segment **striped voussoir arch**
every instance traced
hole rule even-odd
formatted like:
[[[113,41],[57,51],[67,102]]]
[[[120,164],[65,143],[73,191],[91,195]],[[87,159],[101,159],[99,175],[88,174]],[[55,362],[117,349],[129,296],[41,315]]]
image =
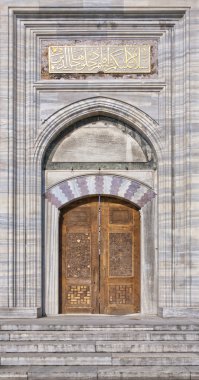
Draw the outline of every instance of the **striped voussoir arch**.
[[[156,194],[151,188],[135,180],[124,177],[113,175],[86,175],[82,176],[68,179],[60,183],[53,186],[45,193],[45,197],[57,208],[59,208],[67,203],[79,198],[90,195],[111,195],[120,197],[130,201],[135,204],[141,208],[144,206],[154,198]]]

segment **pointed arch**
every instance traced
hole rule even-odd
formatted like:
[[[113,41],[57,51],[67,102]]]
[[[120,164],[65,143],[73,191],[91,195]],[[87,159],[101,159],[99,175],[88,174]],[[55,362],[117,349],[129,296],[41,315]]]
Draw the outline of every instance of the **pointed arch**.
[[[104,97],[91,97],[93,98],[84,99],[64,107],[52,115],[44,122],[42,131],[41,132],[36,139],[34,161],[41,163],[46,150],[50,144],[63,130],[82,119],[98,115],[108,116],[120,120],[124,122],[134,129],[139,133],[145,137],[154,149],[154,152],[157,157],[157,161],[160,159],[163,148],[161,144],[159,128],[157,122],[144,112],[136,107],[121,101]]]

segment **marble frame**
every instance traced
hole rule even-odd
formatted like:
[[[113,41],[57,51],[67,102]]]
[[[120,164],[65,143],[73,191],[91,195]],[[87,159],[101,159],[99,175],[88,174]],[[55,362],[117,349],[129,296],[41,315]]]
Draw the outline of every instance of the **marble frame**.
[[[62,6],[47,6],[41,1],[39,8],[34,2],[30,8],[23,0],[19,8],[14,1],[9,7],[5,5],[2,10],[2,64],[1,68],[2,106],[1,111],[3,119],[1,146],[0,152],[3,164],[1,190],[2,203],[1,230],[0,307],[0,316],[5,317],[32,317],[41,315],[43,285],[42,278],[44,248],[42,244],[43,225],[42,212],[43,203],[41,194],[45,192],[41,171],[43,154],[58,131],[57,123],[62,128],[75,120],[74,110],[79,110],[78,117],[99,113],[122,118],[149,139],[156,152],[158,165],[157,191],[158,195],[157,211],[158,303],[163,315],[186,315],[195,313],[199,307],[198,284],[198,235],[193,231],[198,222],[195,209],[197,204],[197,191],[192,174],[196,172],[195,156],[191,155],[191,141],[195,144],[196,125],[198,121],[194,112],[195,102],[194,98],[196,79],[193,73],[198,61],[196,53],[195,30],[195,6],[157,7],[139,6],[141,5],[104,8],[100,7],[100,28],[96,28],[99,20],[96,16],[97,8]],[[40,52],[41,40],[53,38],[57,33],[66,35],[69,31],[80,35],[82,30],[95,38],[104,35],[114,38],[118,35],[122,37],[128,32],[130,38],[142,35],[158,39],[158,78],[153,80],[135,79],[131,81],[81,80],[61,81],[41,80],[39,56]],[[151,117],[143,111],[125,101],[113,99],[107,95],[113,91],[130,94],[143,93],[150,100],[151,94],[155,92],[160,100],[156,116]],[[61,111],[48,113],[41,121],[42,100],[47,105],[49,93],[57,96],[63,93],[75,93],[76,98],[73,104],[63,108],[69,111],[64,121],[61,115]],[[84,101],[79,101],[79,94],[84,94]],[[90,21],[88,29],[85,21],[87,16]],[[190,56],[194,63],[190,69]],[[126,25],[126,14],[130,23]],[[61,16],[63,25],[58,24]],[[190,118],[190,105],[193,111]],[[194,152],[198,154],[197,144]]]

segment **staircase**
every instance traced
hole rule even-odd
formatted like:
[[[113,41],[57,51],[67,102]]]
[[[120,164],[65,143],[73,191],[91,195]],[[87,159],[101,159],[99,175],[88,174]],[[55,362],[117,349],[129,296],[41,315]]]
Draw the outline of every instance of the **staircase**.
[[[132,316],[117,317],[113,316],[64,316],[55,318],[44,318],[37,320],[0,321],[0,380],[17,380],[21,379],[32,380],[51,380],[80,379],[87,380],[96,379],[100,380],[105,379],[113,380],[122,379],[170,379],[174,380],[190,379],[199,379],[199,321],[195,320],[177,319],[144,318],[136,319]]]

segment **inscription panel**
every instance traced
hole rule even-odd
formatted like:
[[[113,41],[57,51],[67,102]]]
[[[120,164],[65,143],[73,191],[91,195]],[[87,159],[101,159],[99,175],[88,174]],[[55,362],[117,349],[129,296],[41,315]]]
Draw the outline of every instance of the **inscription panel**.
[[[109,236],[109,275],[113,277],[116,276],[116,277],[125,276],[132,276],[132,234],[130,233],[110,233]]]
[[[55,38],[41,41],[41,79],[47,80],[52,79],[82,79],[111,79],[124,78],[128,79],[139,78],[158,78],[158,41],[155,39],[138,39],[128,38],[124,39],[104,38],[100,40],[94,38],[86,39],[80,39]]]
[[[91,238],[89,233],[68,233],[66,238],[67,242],[67,258],[66,267],[67,265],[66,272],[68,278],[84,278],[86,279],[90,277],[90,270],[91,272],[90,263],[90,259],[91,261],[90,254],[91,249],[90,246]]]
[[[86,45],[78,44],[70,46],[51,46],[48,48],[49,68],[49,73],[96,73],[100,72],[107,73],[150,73],[151,69],[151,46],[147,44],[140,45],[136,44],[114,44],[114,45],[98,43],[97,45]]]

